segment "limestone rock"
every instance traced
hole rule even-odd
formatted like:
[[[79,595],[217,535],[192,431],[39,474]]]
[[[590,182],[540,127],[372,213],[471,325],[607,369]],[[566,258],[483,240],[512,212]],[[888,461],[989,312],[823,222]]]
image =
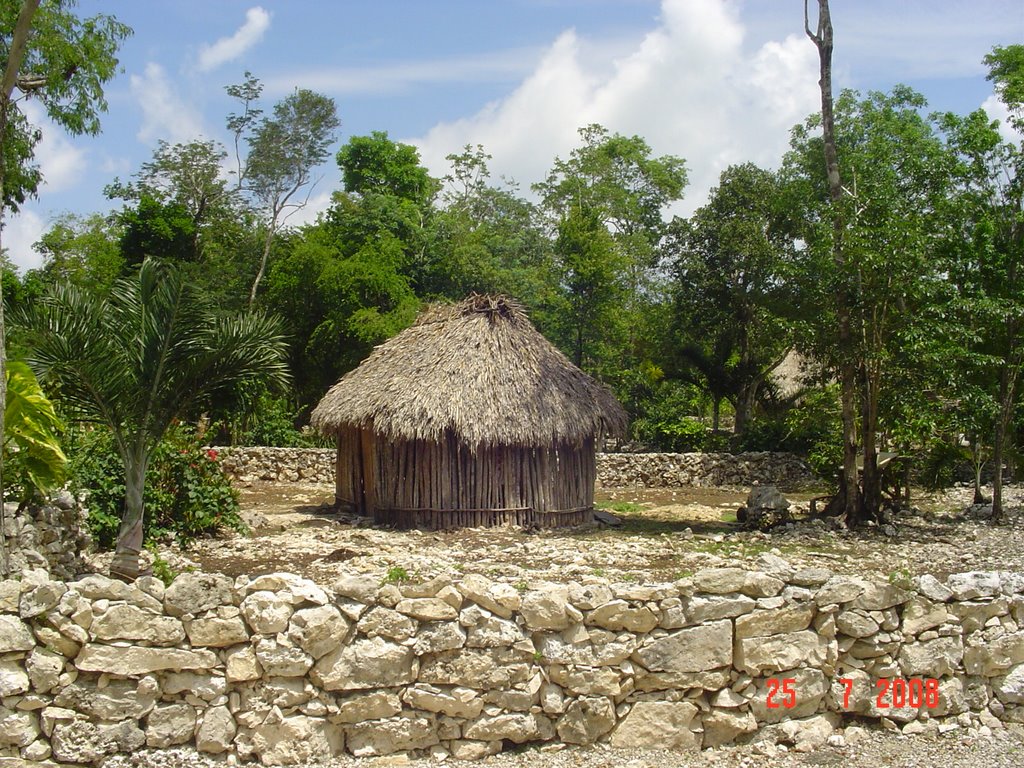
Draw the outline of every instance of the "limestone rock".
[[[735,622],[735,635],[737,639],[753,637],[761,637],[804,630],[809,626],[814,614],[813,605],[805,604],[803,605],[793,605],[771,610],[759,610],[738,617]]]
[[[583,615],[569,603],[568,586],[556,584],[546,584],[541,588],[529,590],[523,597],[519,612],[531,631],[545,630],[562,630],[582,620]]]
[[[687,751],[697,751],[700,746],[698,736],[689,730],[690,723],[698,710],[696,706],[689,702],[641,701],[634,704],[629,712],[612,732],[609,743],[612,747],[622,749],[661,749]]]
[[[1024,631],[1020,631],[1005,635],[993,641],[982,646],[972,646],[965,649],[963,657],[964,666],[968,674],[990,677],[1000,675],[1015,666],[1024,662]]]
[[[584,745],[592,744],[614,727],[616,720],[614,703],[609,699],[604,697],[581,697],[570,704],[557,724],[557,732],[561,741],[566,743]]]
[[[993,692],[1003,704],[1024,704],[1024,664],[1018,664],[1010,669],[1007,674],[996,678],[992,682]]]
[[[633,654],[632,658],[650,672],[697,672],[730,665],[733,661],[732,624],[728,619],[689,628],[682,629],[642,647]]]
[[[703,716],[703,725],[704,733],[702,747],[706,749],[731,743],[738,737],[757,730],[757,722],[751,712],[741,712],[728,709],[715,709]]]
[[[160,748],[190,743],[195,732],[196,714],[192,706],[185,704],[168,704],[154,708],[147,718],[146,727],[146,746]]]
[[[634,607],[623,600],[613,600],[587,613],[584,620],[587,625],[596,626],[615,631],[628,631],[640,633],[645,633],[658,626],[659,618],[646,606]]]
[[[24,693],[29,690],[30,684],[28,675],[21,663],[11,659],[0,659],[0,697],[8,697]]]
[[[485,616],[468,628],[466,639],[466,646],[487,648],[494,647],[508,647],[526,638],[524,632],[515,622],[495,616]]]
[[[191,645],[195,647],[210,647],[223,648],[249,641],[249,633],[240,616],[225,618],[214,616],[203,618],[199,618],[186,623],[185,628]]]
[[[148,678],[143,681],[127,680],[112,680],[102,688],[98,688],[93,681],[80,680],[61,689],[53,702],[56,706],[73,710],[95,719],[109,721],[118,721],[130,718],[136,720],[142,718],[152,710],[159,696],[159,690],[152,678]]]
[[[210,701],[227,693],[227,680],[223,677],[212,674],[200,674],[192,672],[172,672],[164,675],[162,680],[161,689],[165,694],[190,693],[206,701]]]
[[[344,747],[344,731],[340,726],[334,725],[321,718],[310,717],[300,714],[283,717],[278,721],[270,719],[256,727],[252,734],[252,747],[263,765],[292,765],[315,760],[319,761],[340,754]]]
[[[329,598],[323,589],[310,580],[291,573],[278,572],[259,576],[252,580],[245,588],[245,594],[261,591],[268,591],[278,593],[285,593],[287,599],[294,607],[308,602],[320,606],[329,604]]]
[[[396,686],[411,683],[416,679],[418,664],[412,649],[389,642],[379,637],[366,639],[360,639],[331,651],[316,662],[310,674],[313,681],[325,690],[353,690]]]
[[[718,619],[730,618],[746,614],[754,610],[757,604],[755,600],[745,595],[729,595],[718,597],[706,597],[696,596],[688,598],[682,603],[682,612],[686,618],[678,626],[704,623]],[[676,625],[671,626],[663,619],[661,626],[671,629]]]
[[[398,696],[390,691],[377,691],[372,693],[355,695],[338,701],[338,712],[331,715],[329,719],[336,723],[355,723],[372,720],[379,720],[392,717],[399,714],[402,710],[402,706]]]
[[[414,652],[418,656],[463,648],[467,643],[467,633],[458,622],[450,621],[434,622],[422,625],[416,635],[414,646]],[[499,619],[495,621],[504,621]]]
[[[482,717],[463,728],[463,737],[471,740],[494,741],[508,740],[518,744],[533,741],[551,739],[555,732],[550,720],[543,715],[515,712]]]
[[[395,610],[418,620],[427,622],[453,620],[458,619],[459,613],[455,608],[443,600],[431,597],[423,598],[410,598],[402,600],[395,606]]]
[[[530,667],[525,663],[515,663],[516,653],[500,649],[474,649],[466,648],[456,651],[442,652],[424,658],[419,673],[419,681],[436,685],[456,685],[482,690],[498,688],[509,688],[516,683],[524,682],[530,677]]]
[[[900,669],[906,677],[940,677],[951,673],[959,667],[964,655],[963,643],[959,637],[941,637],[929,641],[904,644],[899,653]]]
[[[339,595],[351,598],[365,604],[372,603],[380,584],[379,580],[369,575],[359,574],[353,574],[340,577],[333,585],[333,590]]]
[[[402,696],[403,700],[413,708],[454,717],[469,719],[475,719],[480,715],[484,704],[483,699],[477,695],[476,691],[468,688],[458,687],[443,690],[433,686],[421,684],[407,689]]]
[[[596,695],[611,696],[618,696],[622,691],[620,674],[616,669],[609,667],[590,668],[586,667],[573,668],[555,665],[549,668],[549,675],[552,682],[576,694],[586,696]]]
[[[803,667],[819,667],[824,664],[828,657],[828,640],[813,631],[807,630],[798,632],[776,635],[765,638],[750,638],[737,640],[734,666],[752,675]]]
[[[287,593],[278,593],[267,591],[257,591],[251,593],[243,599],[240,606],[241,612],[247,623],[254,633],[267,634],[275,634],[286,630],[293,612],[294,607]]]
[[[46,613],[54,609],[67,590],[67,586],[61,582],[53,581],[46,581],[21,592],[19,603],[19,612],[21,617],[27,619]]]
[[[26,671],[33,690],[39,693],[48,693],[59,684],[59,678],[64,666],[64,658],[40,647],[36,647],[31,651],[26,659]]]
[[[85,672],[105,672],[119,675],[134,676],[162,670],[187,669],[212,669],[217,663],[217,657],[213,652],[206,650],[186,650],[171,648],[153,648],[134,646],[125,647],[90,644],[83,647],[73,663],[78,669]]]
[[[915,587],[921,595],[935,602],[947,602],[953,598],[953,593],[950,589],[936,578],[930,574],[923,574],[915,580]]]
[[[0,746],[7,745],[19,747],[26,747],[38,738],[40,731],[38,718],[34,713],[12,710],[0,705]]]
[[[271,637],[262,637],[255,647],[256,658],[267,676],[276,677],[303,677],[312,666],[314,662],[312,657],[299,648],[281,643]]]
[[[359,632],[371,637],[380,636],[401,642],[415,636],[417,624],[413,619],[387,607],[375,606],[368,611],[359,621],[356,626]]]
[[[146,739],[145,735],[134,720],[125,720],[118,723],[94,723],[84,720],[75,720],[70,722],[58,724],[54,727],[51,743],[53,756],[59,760],[78,763],[96,763],[106,756],[118,753],[131,753],[143,747]]]
[[[363,757],[388,754],[415,749],[424,749],[439,743],[434,718],[418,715],[411,715],[402,717],[353,724],[346,728],[347,744],[348,751],[357,757]]]
[[[482,607],[503,618],[511,618],[513,612],[520,609],[522,598],[512,585],[493,582],[478,574],[467,574],[457,586],[462,595]]]
[[[584,611],[593,610],[611,601],[613,597],[612,589],[603,584],[591,584],[583,585],[573,582],[569,587],[569,600],[576,608]]]
[[[188,613],[197,616],[205,611],[224,605],[231,605],[233,601],[233,582],[227,577],[220,574],[192,573],[186,572],[178,575],[165,592],[163,602],[167,613],[171,616],[181,616]]]
[[[185,639],[185,632],[181,621],[177,618],[155,615],[132,604],[112,605],[106,612],[94,618],[90,630],[95,639],[107,641],[118,640],[142,641],[155,645],[177,645]]]
[[[228,682],[241,682],[259,679],[263,673],[258,664],[254,648],[248,645],[241,645],[232,648],[225,653],[225,677]]]
[[[955,599],[959,601],[995,596],[1001,594],[1001,580],[998,572],[977,572],[962,573],[950,575],[947,580],[947,584]]]
[[[902,616],[902,624],[901,628],[905,636],[913,636],[938,626],[948,621],[949,615],[945,607],[941,604],[937,604],[927,600],[915,599],[910,601],[905,605]]]
[[[779,729],[785,736],[786,740],[793,744],[796,750],[802,752],[810,751],[825,744],[834,731],[834,727],[832,719],[824,715],[819,715],[812,718],[787,720],[780,725]]]
[[[237,725],[227,706],[214,706],[206,709],[202,716],[202,720],[195,737],[196,749],[201,752],[220,754],[230,749],[237,732]]]
[[[864,611],[858,610],[845,610],[840,612],[834,617],[837,630],[850,637],[863,638],[873,636],[879,629],[879,624]]]
[[[292,615],[289,626],[288,635],[300,648],[316,660],[337,647],[346,640],[351,626],[336,607],[328,605],[322,605],[315,607],[300,609]]]
[[[36,645],[36,641],[29,626],[16,616],[6,615],[0,615],[0,653],[5,653],[31,650]]]

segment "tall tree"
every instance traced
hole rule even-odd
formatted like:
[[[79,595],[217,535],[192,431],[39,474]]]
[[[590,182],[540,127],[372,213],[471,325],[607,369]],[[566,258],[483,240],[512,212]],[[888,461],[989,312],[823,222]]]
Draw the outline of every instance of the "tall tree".
[[[752,416],[758,395],[771,370],[781,362],[790,346],[788,330],[773,306],[785,256],[792,244],[783,220],[779,184],[774,174],[748,163],[729,167],[721,174],[719,186],[712,189],[708,203],[696,211],[688,222],[676,222],[674,236],[668,239],[665,251],[673,261],[673,343],[684,365],[697,369],[717,400],[727,396],[736,410],[735,432],[741,435]],[[716,400],[714,429],[718,429]]]
[[[808,0],[804,0],[805,33],[815,45],[819,55],[820,90],[825,172],[828,180],[828,197],[832,205],[832,259],[838,271],[844,271],[846,259],[843,238],[845,224],[841,205],[843,189],[835,137],[832,84],[833,28],[828,0],[818,0],[818,18],[816,31],[812,31],[808,8]],[[850,315],[851,300],[846,285],[839,283],[835,294],[838,343],[840,351],[838,370],[840,380],[843,433],[843,462],[838,505],[850,525],[858,524],[862,517],[858,487],[856,411],[856,367],[851,353],[853,340]]]
[[[254,305],[276,235],[291,215],[305,207],[316,181],[315,171],[326,159],[337,128],[340,124],[333,99],[307,89],[300,89],[276,103],[270,116],[261,117],[251,104],[262,92],[258,81],[247,72],[245,84],[227,87],[228,93],[243,103],[242,113],[229,115],[228,127],[236,133],[236,146],[243,138],[248,146],[247,158],[238,171],[238,182],[253,198],[263,221],[264,236],[258,268],[250,290],[249,307]]]
[[[31,95],[41,103],[49,119],[72,134],[96,134],[99,130],[99,114],[107,109],[102,87],[115,73],[118,64],[116,53],[122,40],[131,33],[131,29],[105,14],[82,20],[69,10],[74,4],[69,0],[55,0],[40,8],[40,0],[25,0],[21,3],[8,2],[0,5],[0,67],[3,73],[0,82],[0,231],[6,211],[16,211],[26,198],[35,194],[42,175],[32,161],[41,132],[32,125],[21,110],[16,91],[24,98]],[[6,358],[3,298],[0,294],[0,403],[5,402],[6,380],[4,365]],[[5,574],[8,567],[5,548],[0,544],[0,575]],[[0,461],[0,502],[2,498],[2,465]],[[3,509],[0,503],[0,527],[3,523]],[[0,436],[4,425],[0,408]]]
[[[643,138],[610,133],[600,125],[593,124],[580,129],[581,145],[572,151],[567,159],[557,158],[545,181],[533,186],[542,198],[542,206],[552,219],[552,231],[563,234],[582,232],[580,228],[596,222],[605,229],[620,270],[616,278],[623,286],[621,323],[626,335],[623,342],[604,344],[610,355],[603,362],[622,368],[638,363],[639,349],[645,345],[647,311],[652,302],[659,279],[657,246],[664,234],[664,212],[668,205],[681,197],[687,178],[684,159],[672,156],[652,157],[652,150]],[[558,257],[578,260],[575,266],[564,262],[562,272],[576,274],[580,253],[572,236],[561,240],[573,248],[569,253],[555,251]],[[561,343],[571,345],[575,341],[567,339]]]
[[[27,330],[31,351],[27,360],[43,384],[56,388],[63,403],[81,418],[110,428],[125,470],[126,503],[111,574],[131,580],[139,574],[139,556],[143,541],[143,489],[150,456],[174,419],[224,389],[248,381],[283,384],[287,381],[286,344],[278,320],[253,312],[226,317],[211,306],[175,269],[147,259],[134,276],[116,281],[108,297],[98,297],[72,285],[56,286],[19,320]]]

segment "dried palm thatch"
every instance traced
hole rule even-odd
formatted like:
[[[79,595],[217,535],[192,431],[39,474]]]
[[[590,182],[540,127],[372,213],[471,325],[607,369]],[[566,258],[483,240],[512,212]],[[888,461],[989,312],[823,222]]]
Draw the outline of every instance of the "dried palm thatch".
[[[338,436],[348,428],[368,429],[388,441],[440,441],[451,435],[471,450],[507,445],[538,446],[570,443],[575,444],[604,435],[622,434],[626,425],[626,413],[607,389],[575,366],[532,326],[523,307],[513,300],[501,296],[475,295],[455,305],[434,305],[423,312],[414,325],[378,347],[358,368],[350,372],[331,388],[312,413],[312,425],[320,431]]]

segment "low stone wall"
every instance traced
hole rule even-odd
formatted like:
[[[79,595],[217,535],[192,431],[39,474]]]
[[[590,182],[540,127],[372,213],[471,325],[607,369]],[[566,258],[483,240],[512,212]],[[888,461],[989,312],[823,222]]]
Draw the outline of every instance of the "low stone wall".
[[[816,477],[806,462],[793,454],[766,452],[749,452],[740,454],[718,453],[608,453],[598,455],[598,483],[605,487],[620,487],[639,486],[649,488],[668,488],[686,486],[710,487],[725,486],[748,487],[758,485],[775,485],[789,488],[807,485],[816,481]]]
[[[792,454],[758,452],[738,454],[718,453],[599,453],[597,457],[597,474],[599,485],[606,487],[623,487],[738,486],[745,487],[768,484],[792,487],[814,482],[815,478],[807,463]],[[221,464],[229,474],[242,482],[265,481],[334,483],[334,449],[299,449],[260,447],[236,447],[218,450]]]
[[[381,585],[367,576],[347,576],[328,589],[288,573],[233,581],[222,575],[182,574],[168,587],[148,577],[129,585],[95,575],[72,581],[0,581],[0,755],[98,765],[109,754],[180,745],[271,765],[291,764],[344,751],[361,756],[403,752],[472,759],[498,752],[508,743],[546,742],[692,750],[752,739],[772,739],[807,751],[827,741],[852,716],[872,718],[907,733],[999,728],[1001,721],[1024,722],[1024,573],[956,574],[943,583],[928,575],[902,586],[837,577],[822,569],[796,570],[778,559],[769,573],[717,568],[671,584],[502,584],[477,575],[412,585]]]
[[[15,503],[6,504],[3,529],[0,533],[4,537],[9,557],[10,573],[20,573],[30,569],[40,569],[50,572],[58,578],[68,579],[80,572],[80,554],[90,546],[91,541],[84,520],[84,512],[68,492],[60,492],[52,502],[42,505],[29,505],[20,511]]]

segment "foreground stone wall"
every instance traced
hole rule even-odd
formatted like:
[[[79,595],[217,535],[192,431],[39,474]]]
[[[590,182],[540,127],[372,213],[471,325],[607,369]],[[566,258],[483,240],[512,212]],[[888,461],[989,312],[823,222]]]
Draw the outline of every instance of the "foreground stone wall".
[[[814,482],[815,478],[807,464],[796,456],[780,453],[757,452],[740,454],[716,453],[599,453],[597,457],[597,474],[599,484],[605,487],[643,486],[648,487],[778,485],[789,488]],[[334,483],[335,452],[331,449],[300,449],[257,447],[218,448],[221,464],[229,474],[243,482],[264,481]]]
[[[976,573],[953,575],[944,583],[928,575],[902,586],[833,576],[823,569],[795,570],[778,558],[769,573],[717,568],[671,584],[506,584],[469,574],[456,584],[442,578],[416,585],[381,585],[367,576],[347,576],[328,589],[288,573],[232,581],[222,575],[181,574],[168,589],[151,577],[129,585],[94,574],[71,584],[37,578],[0,583],[0,755],[97,765],[108,754],[179,745],[274,766],[345,751],[360,756],[404,752],[473,759],[500,751],[506,743],[549,742],[690,750],[753,739],[772,739],[805,751],[823,743],[854,714],[911,732],[1001,728],[1000,721],[1024,722],[1024,574]],[[896,708],[879,706],[877,680],[934,680],[935,698]]]

